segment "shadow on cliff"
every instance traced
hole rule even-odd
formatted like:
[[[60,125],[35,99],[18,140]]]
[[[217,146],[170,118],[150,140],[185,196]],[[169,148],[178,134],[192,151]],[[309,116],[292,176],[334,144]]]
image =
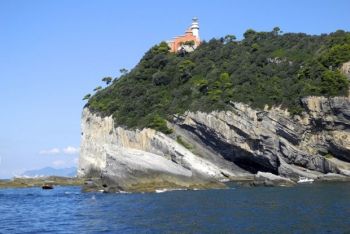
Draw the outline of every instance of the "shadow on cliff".
[[[221,140],[217,133],[208,128],[200,123],[195,123],[197,124],[197,128],[192,127],[187,125],[180,125],[181,128],[197,136],[200,141],[200,144],[210,148],[215,152],[219,154],[225,159],[232,162],[239,167],[251,173],[255,174],[259,171],[265,172],[269,172],[274,174],[278,174],[279,162],[277,158],[276,165],[272,165],[268,159],[264,157],[255,156],[254,154],[243,149]],[[257,149],[260,145],[258,141],[252,140],[248,142],[253,149]]]

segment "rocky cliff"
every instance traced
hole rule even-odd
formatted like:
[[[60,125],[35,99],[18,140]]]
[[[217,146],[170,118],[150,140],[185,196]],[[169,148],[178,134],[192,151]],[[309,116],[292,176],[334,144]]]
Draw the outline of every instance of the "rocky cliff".
[[[101,117],[90,112],[88,108],[84,109],[82,119],[82,133],[81,154],[78,172],[79,176],[100,178],[103,189],[136,191],[170,187],[183,188],[190,188],[214,186],[221,186],[217,181],[250,179],[258,172],[267,172],[296,181],[301,176],[322,180],[335,179],[343,180],[350,177],[350,97],[327,98],[323,97],[308,97],[301,100],[305,110],[301,116],[290,116],[287,111],[276,108],[262,110],[256,110],[244,104],[232,102],[230,110],[210,113],[195,112],[187,112],[182,115],[176,115],[168,125],[173,131],[169,136],[151,129],[135,130],[128,130],[121,127],[116,127],[112,117]]]
[[[322,97],[309,97],[302,100],[306,111],[302,116],[292,118],[288,112],[275,108],[263,111],[257,111],[244,104],[236,103],[231,103],[232,110],[224,112],[200,113],[187,113],[183,116],[176,117],[175,125],[179,132],[186,134],[188,140],[192,139],[229,161],[251,173],[256,173],[260,171],[268,172],[295,179],[302,175],[313,178],[322,178],[324,174],[331,173],[340,175],[349,176],[350,137],[349,133],[350,109],[350,99],[346,97],[340,97],[327,99]]]
[[[97,187],[101,185],[106,189],[108,184],[108,190],[138,191],[167,188],[200,188],[209,186],[219,187],[223,186],[218,181],[225,177],[223,173],[230,175],[230,172],[209,161],[197,156],[171,138],[161,133],[151,129],[147,129],[132,131],[124,129],[120,127],[114,127],[114,122],[111,116],[103,118],[91,113],[86,107],[83,112],[81,153],[79,164],[78,175],[86,177],[97,178],[101,180],[97,183]]]

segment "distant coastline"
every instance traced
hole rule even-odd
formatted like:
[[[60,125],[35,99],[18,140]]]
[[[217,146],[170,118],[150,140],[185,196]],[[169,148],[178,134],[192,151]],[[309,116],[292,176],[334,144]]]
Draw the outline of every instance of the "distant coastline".
[[[0,189],[3,188],[23,188],[36,187],[40,187],[44,184],[49,182],[50,183],[55,186],[59,185],[62,186],[80,186],[84,184],[84,180],[80,178],[74,177],[49,176],[45,177],[27,178],[20,178],[6,179],[0,180]]]

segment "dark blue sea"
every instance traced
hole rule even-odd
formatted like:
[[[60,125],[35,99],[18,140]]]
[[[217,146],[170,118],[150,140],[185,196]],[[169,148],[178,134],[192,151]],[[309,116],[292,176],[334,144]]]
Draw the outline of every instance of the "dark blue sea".
[[[323,183],[322,184],[300,185],[291,188],[281,187],[257,187],[253,188],[233,186],[229,189],[219,190],[178,191],[158,193],[118,194],[90,193],[82,193],[79,187],[57,187],[53,190],[41,190],[41,188],[11,189],[0,189],[0,233],[350,233],[350,183]]]

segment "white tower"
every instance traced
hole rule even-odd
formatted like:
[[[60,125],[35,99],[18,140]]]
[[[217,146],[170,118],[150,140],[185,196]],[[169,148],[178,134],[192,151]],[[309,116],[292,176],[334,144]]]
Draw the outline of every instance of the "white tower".
[[[195,17],[192,19],[192,23],[190,28],[192,32],[192,34],[196,37],[198,41],[200,41],[199,34],[199,26],[198,19],[199,18]]]

